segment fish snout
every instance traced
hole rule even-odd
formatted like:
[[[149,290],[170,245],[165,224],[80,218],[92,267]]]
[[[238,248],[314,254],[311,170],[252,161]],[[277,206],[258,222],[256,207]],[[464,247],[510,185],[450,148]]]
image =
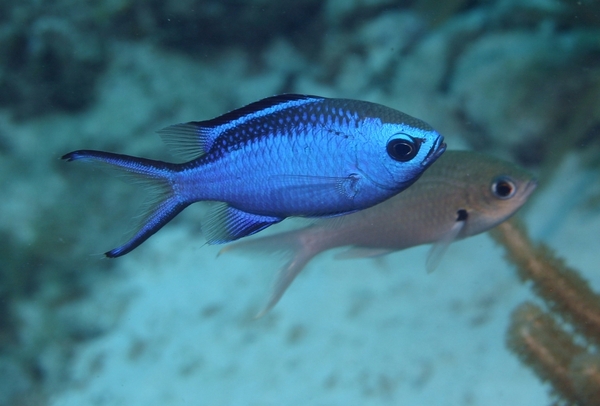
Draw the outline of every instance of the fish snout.
[[[422,166],[427,167],[437,160],[446,150],[446,143],[444,143],[444,137],[441,135],[439,135],[434,144],[429,151],[425,158],[421,164]]]
[[[523,199],[526,200],[533,192],[537,187],[538,183],[537,179],[533,178],[534,179],[529,180],[525,186],[525,188],[523,192]]]

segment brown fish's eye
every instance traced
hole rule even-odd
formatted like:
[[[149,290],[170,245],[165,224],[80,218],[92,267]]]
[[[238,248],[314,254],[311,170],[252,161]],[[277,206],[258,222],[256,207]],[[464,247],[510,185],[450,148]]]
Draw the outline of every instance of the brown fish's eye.
[[[513,197],[516,191],[516,187],[513,181],[506,177],[498,177],[492,184],[491,190],[494,195],[495,196],[500,199],[508,199]]]
[[[414,158],[417,154],[419,150],[419,143],[412,139],[402,139],[398,138],[389,141],[387,145],[387,151],[390,157],[397,161],[402,162],[406,162]]]

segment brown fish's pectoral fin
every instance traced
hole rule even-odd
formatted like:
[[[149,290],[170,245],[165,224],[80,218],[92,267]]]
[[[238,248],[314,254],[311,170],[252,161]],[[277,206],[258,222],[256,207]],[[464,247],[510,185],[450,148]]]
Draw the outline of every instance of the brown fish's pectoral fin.
[[[347,250],[336,254],[334,257],[336,259],[345,259],[368,258],[372,258],[381,256],[389,254],[395,251],[397,251],[393,249],[381,248],[353,247],[352,247]]]
[[[458,238],[466,223],[466,220],[457,220],[452,227],[443,237],[432,245],[428,253],[426,261],[426,267],[427,273],[431,273],[436,269],[449,246],[453,242]]]
[[[232,207],[225,203],[218,203],[211,211],[207,220],[202,228],[209,244],[220,244],[236,240],[240,238],[254,234],[266,228],[271,225],[282,221],[284,218],[259,215],[246,212],[240,210]]]

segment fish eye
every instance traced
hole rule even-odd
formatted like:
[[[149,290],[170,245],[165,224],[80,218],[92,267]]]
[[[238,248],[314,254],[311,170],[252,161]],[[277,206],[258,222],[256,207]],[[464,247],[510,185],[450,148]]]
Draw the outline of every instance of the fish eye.
[[[396,138],[389,141],[386,148],[388,153],[391,158],[397,161],[402,162],[406,162],[414,158],[417,154],[419,150],[420,144],[419,142],[411,137],[407,136],[409,138]]]
[[[491,186],[491,190],[495,197],[502,199],[509,199],[513,197],[516,191],[516,185],[511,179],[507,177],[501,176],[494,180]]]

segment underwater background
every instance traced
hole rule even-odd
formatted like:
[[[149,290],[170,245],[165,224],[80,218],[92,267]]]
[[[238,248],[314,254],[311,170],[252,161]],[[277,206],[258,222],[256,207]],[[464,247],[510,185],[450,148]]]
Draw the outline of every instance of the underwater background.
[[[66,164],[59,157],[74,149],[89,148],[173,161],[155,131],[173,123],[208,119],[258,99],[280,93],[298,93],[366,100],[390,106],[428,122],[445,137],[449,149],[473,149],[512,161],[537,174],[538,188],[520,214],[534,242],[543,242],[600,293],[600,2],[593,0],[463,0],[449,1],[325,0],[271,1],[173,0],[43,1],[0,2],[0,248],[0,405],[547,405],[557,398],[556,391],[505,345],[512,311],[525,300],[541,303],[506,260],[502,247],[485,234],[452,244],[435,273],[425,273],[426,247],[418,247],[375,259],[335,260],[329,252],[311,262],[275,308],[260,320],[253,319],[281,259],[263,255],[217,254],[222,247],[205,245],[198,220],[203,205],[192,206],[134,252],[110,261],[100,255],[118,241],[143,199],[139,190],[95,170]],[[306,223],[289,220],[264,232],[273,233]],[[597,357],[597,344],[586,344],[591,356]]]

